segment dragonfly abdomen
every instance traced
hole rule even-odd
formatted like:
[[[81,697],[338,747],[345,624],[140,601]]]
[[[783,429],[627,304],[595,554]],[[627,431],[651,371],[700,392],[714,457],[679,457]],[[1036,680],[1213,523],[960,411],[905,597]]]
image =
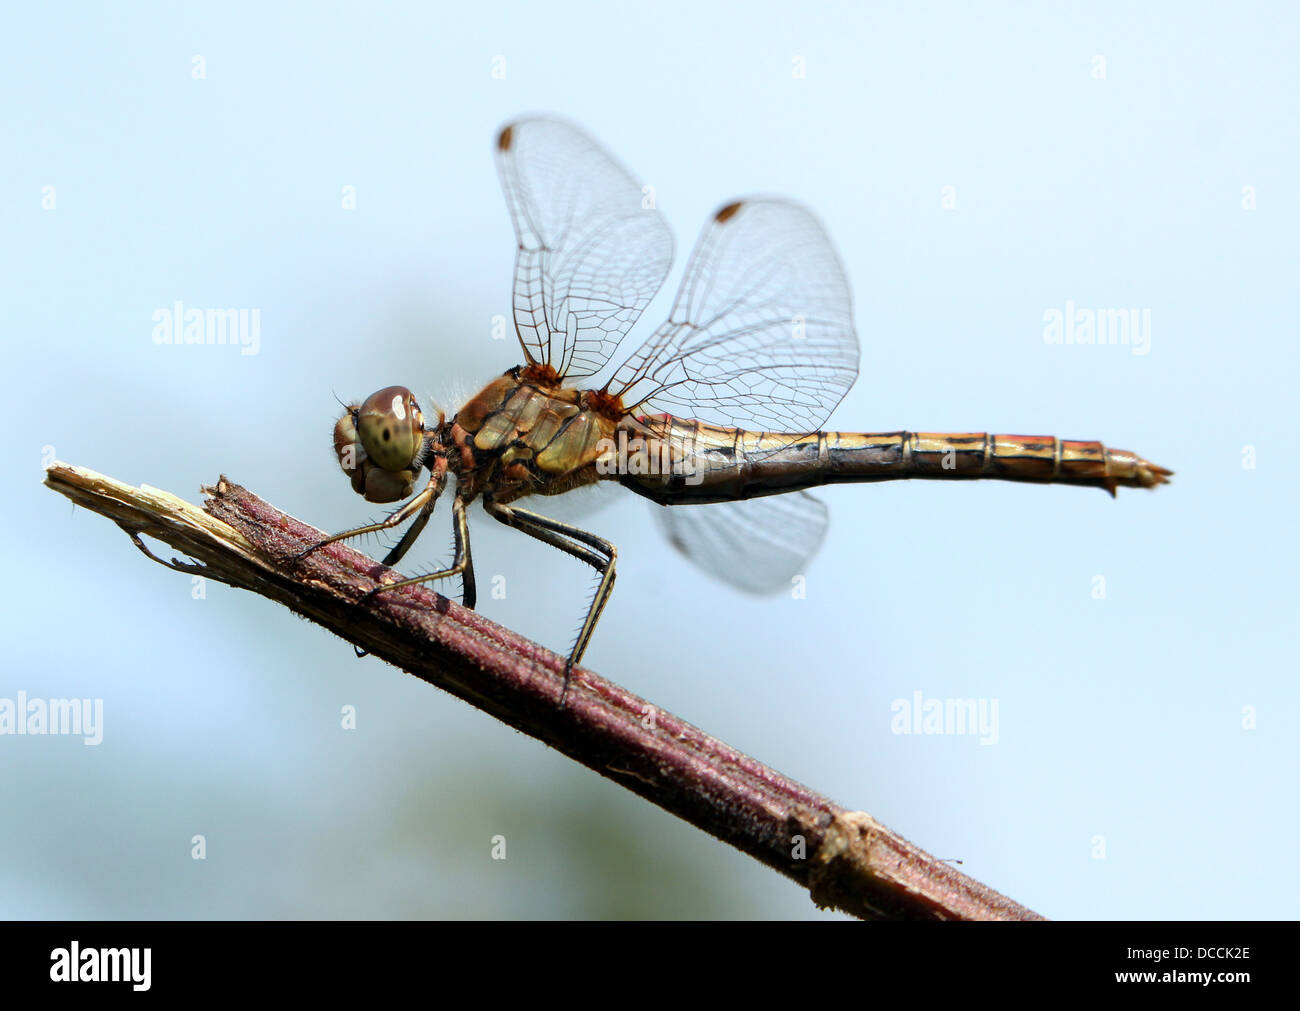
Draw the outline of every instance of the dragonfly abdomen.
[[[679,419],[641,419],[661,432],[663,439],[674,447],[676,462],[672,474],[623,476],[623,484],[664,504],[714,502],[786,492],[822,485],[920,478],[943,480],[990,479],[1100,487],[1113,493],[1118,486],[1153,487],[1166,481],[1170,472],[1127,450],[1109,449],[1099,442],[1062,440],[1055,437],[969,433],[892,432],[888,433],[819,432],[801,436],[730,429]]]
[[[1117,487],[1152,487],[1165,482],[1171,471],[1153,464],[1131,451],[1109,448],[1097,441],[1062,440],[1056,437],[976,433],[895,432],[882,434],[824,433],[828,444],[829,465],[838,475],[833,480],[862,480],[903,478],[960,479],[994,479],[1026,482],[1071,484],[1102,488],[1114,494]]]

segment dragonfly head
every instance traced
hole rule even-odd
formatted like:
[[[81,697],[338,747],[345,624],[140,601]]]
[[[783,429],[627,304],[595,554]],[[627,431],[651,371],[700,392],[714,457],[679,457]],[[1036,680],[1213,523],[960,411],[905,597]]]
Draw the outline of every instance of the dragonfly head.
[[[394,502],[410,496],[422,465],[425,449],[424,416],[411,390],[393,385],[374,393],[360,405],[350,405],[335,425],[333,438],[335,450],[342,468],[349,476],[354,490],[371,502]]]

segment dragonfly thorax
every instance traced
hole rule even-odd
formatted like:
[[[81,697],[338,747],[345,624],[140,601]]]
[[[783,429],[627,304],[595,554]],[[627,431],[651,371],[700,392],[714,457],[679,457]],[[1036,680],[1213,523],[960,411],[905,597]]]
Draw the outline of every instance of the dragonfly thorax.
[[[621,408],[614,396],[562,386],[553,368],[529,365],[511,369],[470,398],[452,421],[446,436],[449,469],[456,473],[461,494],[470,498],[483,493],[502,504],[528,494],[552,495],[596,480],[595,462],[612,438]]]

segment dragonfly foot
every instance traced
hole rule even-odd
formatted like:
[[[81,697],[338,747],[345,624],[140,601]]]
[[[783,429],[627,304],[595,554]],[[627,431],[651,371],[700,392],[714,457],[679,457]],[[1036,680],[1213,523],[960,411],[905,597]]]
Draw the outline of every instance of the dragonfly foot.
[[[123,523],[119,522],[119,526],[126,532],[137,548],[149,558],[168,568],[185,573],[201,575],[206,574],[208,570],[207,566],[194,563],[185,563],[174,557],[168,561],[154,554],[141,539],[138,532],[132,529]]]
[[[559,703],[559,708],[564,709],[566,706],[568,689],[570,684],[573,665],[573,658],[566,659],[563,678],[562,687]]]
[[[290,564],[295,564],[299,562],[322,546],[327,542],[322,541],[312,545],[304,549],[290,558]]]

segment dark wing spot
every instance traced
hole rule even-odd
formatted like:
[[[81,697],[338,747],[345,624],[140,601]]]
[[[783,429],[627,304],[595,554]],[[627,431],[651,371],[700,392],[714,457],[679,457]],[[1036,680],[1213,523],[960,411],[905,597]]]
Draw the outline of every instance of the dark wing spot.
[[[734,216],[741,208],[742,202],[738,201],[727,205],[718,210],[715,215],[715,221],[720,224],[724,223]]]
[[[510,149],[513,138],[513,125],[505,127],[500,133],[498,139],[498,148],[502,151],[506,151]]]

